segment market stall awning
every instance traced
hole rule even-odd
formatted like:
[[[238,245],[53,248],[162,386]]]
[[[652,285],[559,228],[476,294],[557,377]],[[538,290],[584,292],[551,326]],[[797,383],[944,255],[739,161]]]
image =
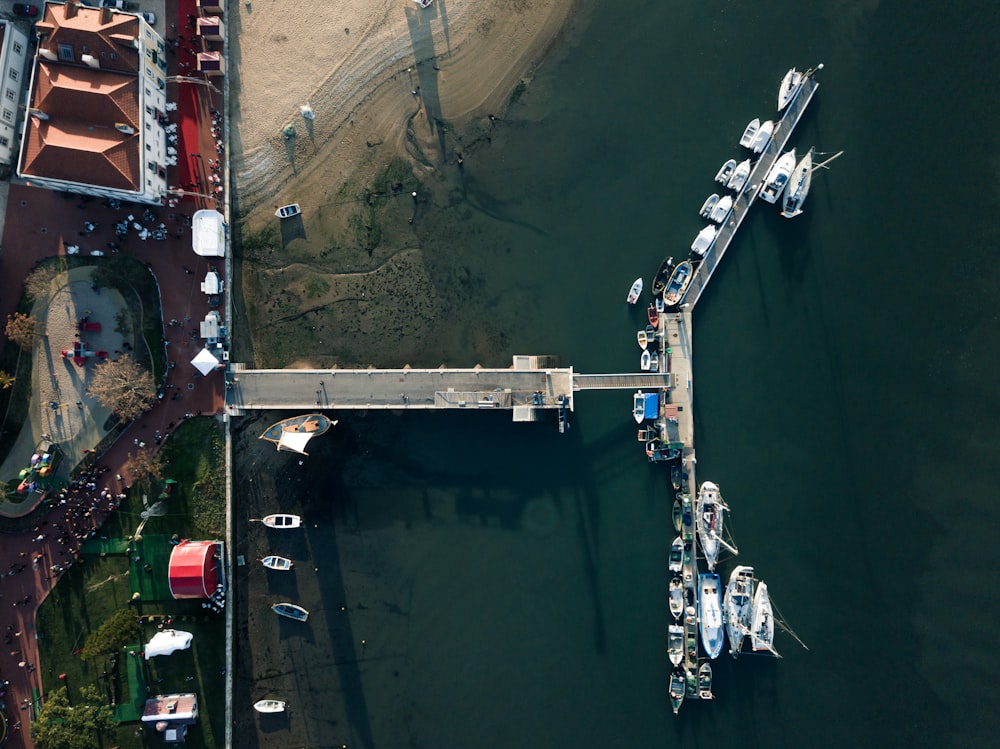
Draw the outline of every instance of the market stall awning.
[[[190,363],[203,375],[207,375],[220,366],[220,362],[207,348],[203,348]]]
[[[205,280],[201,284],[201,289],[204,294],[215,295],[221,293],[222,289],[222,285],[220,277],[216,272],[211,271],[206,274]]]
[[[223,257],[225,253],[225,225],[224,216],[217,211],[209,209],[196,211],[192,219],[192,248],[198,256],[215,257]]]

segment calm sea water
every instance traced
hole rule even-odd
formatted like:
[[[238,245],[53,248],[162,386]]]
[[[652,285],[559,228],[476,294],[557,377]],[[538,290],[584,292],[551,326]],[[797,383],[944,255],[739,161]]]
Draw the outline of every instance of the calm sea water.
[[[682,256],[701,224],[696,212],[749,118],[772,116],[777,85],[786,68],[825,64],[818,95],[792,141],[797,148],[847,153],[814,179],[804,215],[790,222],[757,205],[694,314],[698,477],[719,482],[729,503],[741,562],[754,565],[786,619],[811,649],[779,634],[780,661],[750,657],[716,662],[715,703],[688,702],[675,719],[666,696],[666,551],[671,539],[667,471],[647,464],[634,439],[629,393],[581,394],[569,436],[548,425],[514,425],[498,414],[350,416],[305,469],[310,550],[325,577],[301,594],[320,615],[313,639],[299,647],[303,675],[313,654],[334,650],[339,666],[308,676],[335,702],[333,727],[307,715],[316,745],[491,747],[725,746],[967,746],[995,737],[1000,699],[993,683],[1000,666],[994,644],[1000,607],[993,591],[991,550],[1000,515],[996,375],[1000,368],[996,250],[998,244],[997,5],[970,1],[955,7],[898,2],[673,2],[591,3],[488,145],[466,155],[463,201],[428,218],[425,239],[439,279],[471,279],[453,313],[462,333],[433,353],[460,363],[507,364],[512,353],[553,353],[585,373],[638,370],[634,332],[643,313],[621,303],[635,276],[650,277],[663,255]]]

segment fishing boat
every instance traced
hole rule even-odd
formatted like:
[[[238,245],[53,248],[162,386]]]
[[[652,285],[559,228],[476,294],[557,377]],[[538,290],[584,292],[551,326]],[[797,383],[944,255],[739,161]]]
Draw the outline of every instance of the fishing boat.
[[[668,656],[671,663],[675,666],[680,665],[684,657],[684,627],[677,624],[671,624],[668,628]]]
[[[648,336],[646,330],[638,330],[636,335],[639,346],[644,349],[646,348],[649,342]]]
[[[693,267],[690,261],[682,261],[675,269],[668,283],[663,292],[662,297],[665,306],[669,307],[675,306],[681,302],[693,276]]]
[[[751,150],[755,153],[761,153],[766,147],[771,138],[774,128],[774,122],[769,120],[762,123],[755,136],[751,145]]]
[[[719,201],[721,196],[713,192],[705,201],[699,211],[699,215],[704,218],[708,218]]]
[[[797,164],[792,171],[783,199],[781,215],[787,218],[793,217],[802,213],[802,205],[809,191],[811,183],[813,149],[810,149],[807,153]]]
[[[269,569],[281,571],[291,570],[294,565],[291,559],[275,555],[269,555],[260,560],[263,566]]]
[[[280,219],[285,219],[301,214],[301,206],[297,203],[281,206],[275,211],[275,215]]]
[[[726,195],[717,202],[708,216],[709,220],[717,224],[723,223],[731,211],[734,202],[732,196]]]
[[[650,303],[647,309],[647,317],[650,325],[657,326],[659,321],[659,311],[655,303]],[[654,294],[658,293],[654,290]]]
[[[636,303],[642,291],[643,285],[643,279],[640,277],[634,281],[627,295],[627,303],[632,305]]]
[[[729,651],[734,659],[738,656],[744,636],[750,630],[753,594],[753,567],[744,565],[739,565],[731,572],[724,597],[723,608],[727,632],[729,640]]]
[[[737,165],[736,159],[729,159],[724,163],[715,176],[716,181],[724,185],[726,184],[733,173]]]
[[[696,237],[691,246],[691,251],[702,257],[705,255],[715,241],[718,229],[713,225],[708,225],[702,229]]]
[[[750,159],[746,159],[738,164],[726,187],[738,193],[742,190],[747,181],[752,170],[752,163]]]
[[[680,577],[675,575],[671,580],[669,584],[669,596],[668,601],[669,605],[669,609],[675,620],[679,620],[684,611],[684,589],[682,581]]]
[[[783,110],[790,102],[798,92],[804,79],[804,74],[794,68],[790,68],[785,74],[780,84],[777,99],[778,111]]]
[[[671,700],[673,713],[677,715],[683,702],[686,691],[685,679],[682,671],[675,669],[672,673],[670,679],[668,692]]]
[[[291,529],[301,527],[301,517],[293,514],[270,514],[261,519],[251,519],[255,521],[263,523],[267,527],[278,529]]]
[[[709,662],[705,661],[700,666],[698,672],[698,695],[700,699],[705,700],[715,699],[712,690],[712,683],[713,675],[711,666]]]
[[[267,714],[272,713],[280,713],[285,711],[286,704],[284,701],[271,699],[262,699],[253,704],[253,708],[258,712]]]
[[[769,203],[776,203],[787,185],[788,181],[795,166],[796,161],[795,148],[783,154],[772,167],[765,179],[760,194],[761,199]]]
[[[709,658],[714,659],[720,655],[724,642],[724,629],[719,574],[700,574],[699,579],[698,615],[702,644]]]
[[[307,621],[310,613],[302,607],[292,603],[286,602],[282,602],[272,605],[272,610],[280,616],[303,622]]]
[[[653,279],[651,287],[651,292],[654,297],[660,297],[674,270],[674,261],[672,256],[663,259]],[[650,323],[655,325],[657,323],[650,316]]]
[[[750,633],[752,646],[754,651],[768,651],[775,655],[778,655],[773,646],[774,628],[773,612],[766,583],[758,581],[752,604],[751,624]]]
[[[760,127],[760,122],[759,118],[755,118],[749,122],[740,138],[739,143],[740,146],[750,148]]]
[[[305,448],[308,442],[314,437],[322,435],[339,422],[319,413],[310,413],[284,419],[269,426],[259,438],[274,443],[278,451],[284,450],[307,455]]]
[[[724,511],[726,507],[720,495],[718,486],[709,480],[702,483],[697,499],[696,518],[697,532],[709,571],[714,571],[720,549],[723,529]]]
[[[683,516],[682,502],[679,498],[675,498],[672,509],[672,520],[676,533],[681,531]]]
[[[637,433],[637,441],[644,442],[658,438],[657,431],[654,426],[640,427]]]
[[[684,543],[681,536],[677,536],[672,542],[668,560],[668,568],[670,572],[678,573],[682,569],[684,550]]]
[[[674,461],[680,458],[683,450],[675,445],[683,443],[665,443],[658,440],[646,442],[645,448],[647,459],[651,462],[657,462]]]

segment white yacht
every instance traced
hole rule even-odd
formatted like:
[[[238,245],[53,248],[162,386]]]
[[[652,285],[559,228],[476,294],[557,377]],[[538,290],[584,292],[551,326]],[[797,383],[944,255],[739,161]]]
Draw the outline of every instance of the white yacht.
[[[766,583],[758,581],[752,603],[751,626],[750,632],[753,651],[766,651],[779,655],[773,646],[774,628],[773,612]]]
[[[726,507],[719,492],[719,487],[711,481],[704,481],[698,493],[695,519],[697,532],[708,570],[714,571],[722,542],[724,511]]]
[[[784,194],[781,215],[787,218],[793,217],[802,213],[802,205],[808,193],[811,184],[812,162],[813,149],[810,149],[794,168],[792,172]]]
[[[723,607],[727,632],[729,640],[729,651],[733,658],[738,656],[744,636],[750,631],[753,594],[753,567],[744,565],[737,565],[730,575],[724,598]]]
[[[699,578],[699,620],[702,644],[709,658],[716,659],[721,653],[724,642],[724,629],[722,613],[722,606],[719,574],[701,574]]]
[[[787,185],[792,172],[795,166],[795,150],[793,149],[782,155],[772,167],[764,181],[760,194],[761,199],[769,203],[776,203]]]
[[[783,78],[779,88],[777,99],[778,110],[780,111],[784,109],[797,93],[804,79],[804,74],[794,68],[790,68]]]

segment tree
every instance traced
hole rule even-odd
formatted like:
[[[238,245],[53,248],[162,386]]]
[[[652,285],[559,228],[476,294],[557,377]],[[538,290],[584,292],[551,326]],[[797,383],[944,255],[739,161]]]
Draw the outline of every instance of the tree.
[[[42,323],[35,317],[18,312],[8,316],[5,332],[8,339],[19,345],[23,350],[28,351],[33,347],[36,337],[41,334],[43,330]]]
[[[143,368],[126,353],[115,360],[108,360],[95,366],[92,382],[87,393],[125,422],[132,421],[155,404],[156,396],[151,373]]]
[[[129,460],[126,468],[133,478],[134,485],[143,492],[148,492],[153,481],[159,481],[163,479],[164,471],[164,462],[160,453],[147,449],[143,449],[134,454],[129,453]]]
[[[16,377],[10,374],[5,371],[0,371],[0,389],[6,390],[11,388],[14,384],[16,380]]]
[[[81,704],[71,706],[66,686],[62,686],[48,693],[44,704],[37,718],[31,725],[32,740],[36,749],[91,749],[99,745],[101,733],[112,729],[114,725],[113,710],[102,699],[98,689],[92,684],[80,688]]]
[[[99,626],[87,639],[80,653],[81,658],[90,659],[114,651],[140,639],[142,632],[135,613],[129,609],[121,609],[110,618]]]
[[[46,299],[51,294],[56,277],[64,270],[52,262],[46,262],[35,267],[28,275],[25,280],[25,294],[33,300]]]

